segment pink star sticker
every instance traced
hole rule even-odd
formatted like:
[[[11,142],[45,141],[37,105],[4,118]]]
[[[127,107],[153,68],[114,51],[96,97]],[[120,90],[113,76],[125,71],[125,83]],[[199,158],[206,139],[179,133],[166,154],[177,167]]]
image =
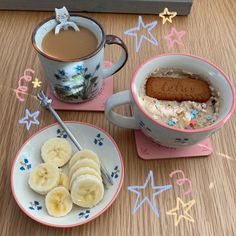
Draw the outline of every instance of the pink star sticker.
[[[183,45],[182,38],[186,33],[185,31],[177,31],[175,27],[172,27],[171,30],[171,32],[165,36],[164,37],[168,42],[171,48],[172,47],[173,47],[174,44]]]

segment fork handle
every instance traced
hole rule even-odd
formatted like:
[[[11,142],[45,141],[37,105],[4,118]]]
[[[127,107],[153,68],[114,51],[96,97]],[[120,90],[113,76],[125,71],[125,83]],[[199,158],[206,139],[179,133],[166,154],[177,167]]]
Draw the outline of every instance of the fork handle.
[[[83,150],[82,146],[79,143],[75,138],[73,134],[72,134],[70,130],[61,119],[57,113],[52,107],[49,103],[46,108],[51,112],[54,117],[58,122],[61,126],[66,132],[72,141],[78,149],[79,151]],[[113,185],[113,182],[110,176],[107,174],[108,172],[103,164],[101,162],[101,167],[103,180],[104,180],[110,184],[111,185]]]
[[[47,108],[52,114],[54,117],[66,132],[72,141],[78,149],[80,152],[83,148],[82,147],[75,138],[74,136],[69,129],[61,119],[57,113],[51,106],[50,104]]]

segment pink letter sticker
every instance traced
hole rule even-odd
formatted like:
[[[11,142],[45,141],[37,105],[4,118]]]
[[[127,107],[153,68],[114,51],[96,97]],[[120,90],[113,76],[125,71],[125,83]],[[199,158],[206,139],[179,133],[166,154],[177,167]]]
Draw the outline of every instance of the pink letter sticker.
[[[27,68],[29,69],[25,69],[24,74],[25,75],[21,76],[18,82],[18,86],[16,90],[15,90],[17,98],[18,98],[20,102],[23,102],[24,101],[24,97],[23,99],[19,94],[24,94],[26,91],[27,93],[28,87],[24,85],[22,85],[21,81],[24,80],[28,82],[32,80],[32,76],[28,75],[27,74],[27,73],[31,73],[34,74],[35,72],[34,70]]]
[[[182,174],[182,178],[177,180],[177,185],[181,186],[186,182],[188,182],[189,186],[189,187],[188,191],[184,193],[184,195],[188,195],[188,194],[192,193],[192,185],[191,181],[187,178],[185,178],[184,172],[181,170],[177,170],[172,172],[171,172],[169,176],[171,177],[169,178],[172,178],[174,174],[180,173]]]

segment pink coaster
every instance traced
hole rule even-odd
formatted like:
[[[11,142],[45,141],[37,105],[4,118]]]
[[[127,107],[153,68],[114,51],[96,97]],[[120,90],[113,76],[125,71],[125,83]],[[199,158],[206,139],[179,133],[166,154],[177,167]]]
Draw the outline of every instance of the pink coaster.
[[[211,141],[209,138],[201,142],[190,147],[172,148],[164,147],[154,142],[143,134],[140,130],[135,130],[135,134],[136,146],[139,157],[146,160],[157,159],[169,159],[173,158],[190,157],[208,156],[209,155],[213,152]]]
[[[98,95],[92,99],[90,101],[76,104],[69,103],[65,103],[59,100],[54,96],[49,87],[47,88],[46,95],[52,98],[52,107],[56,110],[74,110],[93,111],[104,111],[105,107],[105,103],[109,96],[110,97],[113,93],[113,75],[105,79],[104,79],[104,80],[102,89]],[[106,68],[110,67],[112,63],[108,61],[105,61],[104,64],[105,68]]]

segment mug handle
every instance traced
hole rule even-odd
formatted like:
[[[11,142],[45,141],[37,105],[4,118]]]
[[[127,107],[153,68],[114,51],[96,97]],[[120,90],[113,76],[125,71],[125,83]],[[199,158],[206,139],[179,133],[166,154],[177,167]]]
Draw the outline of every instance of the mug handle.
[[[125,64],[128,58],[128,51],[126,46],[124,42],[118,37],[114,35],[106,35],[105,44],[106,45],[114,44],[118,45],[122,48],[122,52],[120,57],[118,61],[109,68],[103,70],[104,77],[102,78],[106,78],[114,74],[122,68]]]
[[[105,109],[105,114],[108,120],[115,124],[116,125],[124,128],[135,129],[139,129],[139,126],[137,121],[134,116],[129,117],[125,116],[123,116],[111,110],[115,107],[125,104],[132,104],[132,100],[130,91],[128,90],[124,91],[122,91],[112,95],[106,102]]]

